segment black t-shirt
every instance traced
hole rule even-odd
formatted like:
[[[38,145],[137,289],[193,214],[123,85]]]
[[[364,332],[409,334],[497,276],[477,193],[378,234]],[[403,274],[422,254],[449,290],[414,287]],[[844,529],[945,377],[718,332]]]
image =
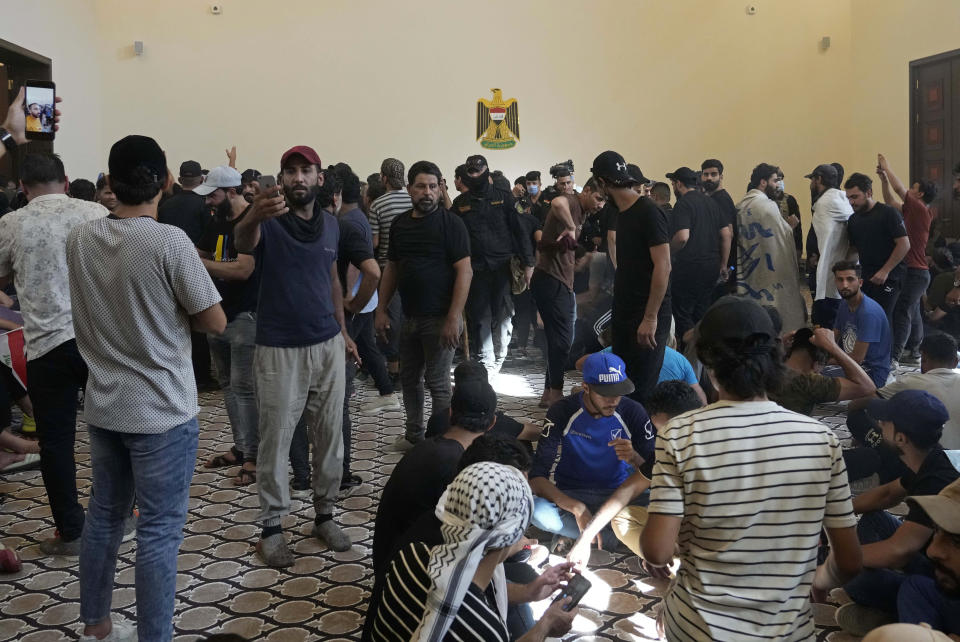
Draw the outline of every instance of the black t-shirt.
[[[348,270],[350,263],[359,268],[360,264],[369,259],[373,259],[372,231],[366,216],[361,209],[355,208],[350,211],[339,215],[338,220],[340,235],[338,247],[338,273],[342,285],[345,289]]]
[[[872,209],[866,212],[854,212],[848,220],[847,227],[850,245],[856,247],[862,267],[864,280],[869,280],[888,260],[895,246],[896,239],[907,235],[902,215],[893,207],[877,202]],[[888,275],[889,280],[899,280],[905,270],[902,260]]]
[[[672,257],[673,271],[719,269],[720,245],[720,229],[725,226],[719,207],[714,201],[701,192],[694,189],[681,196],[673,210],[670,218],[671,236],[680,230],[689,229],[689,238],[684,247],[674,253]]]
[[[492,433],[499,434],[508,437],[517,438],[521,433],[523,428],[523,424],[508,416],[501,412],[496,412],[496,422],[491,430]],[[427,423],[426,432],[426,437],[429,438],[442,435],[450,428],[450,416],[449,409],[437,413],[433,413]]]
[[[415,217],[412,210],[399,215],[391,225],[388,255],[389,260],[395,262],[398,270],[398,289],[401,296],[404,315],[408,317],[443,317],[448,313],[455,279],[454,263],[470,256],[469,236],[465,225],[460,217],[440,207],[428,215]]]
[[[650,291],[650,284],[653,273],[653,263],[649,248],[668,243],[670,239],[668,223],[665,213],[648,197],[640,197],[636,202],[617,216],[616,252],[618,265],[615,277],[613,309],[613,320],[627,321],[642,318]],[[669,300],[669,289],[663,300]]]
[[[196,246],[212,217],[210,208],[206,205],[204,197],[190,190],[184,190],[167,199],[159,208],[157,218],[158,222],[175,226],[183,230]]]
[[[910,496],[916,496],[937,495],[948,485],[958,478],[960,474],[954,467],[941,446],[937,445],[931,451],[924,460],[917,472],[909,471],[899,478],[900,483]],[[906,520],[915,522],[931,529],[935,527],[923,509],[910,501]]]
[[[599,250],[604,253],[608,253],[607,231],[616,230],[616,226],[618,211],[612,199],[608,199],[597,215],[598,224],[601,234],[601,241]]]
[[[737,225],[737,209],[735,204],[729,194],[725,189],[717,189],[709,195],[719,207],[723,224],[732,226],[733,236],[728,262],[728,267],[737,267],[737,255],[736,257],[738,232]]]
[[[375,575],[385,571],[396,541],[424,512],[432,512],[447,486],[455,477],[458,463],[465,450],[459,442],[441,437],[436,437],[419,443],[404,456],[394,469],[382,492],[375,520],[373,547],[373,562]]]
[[[257,305],[260,277],[259,265],[250,276],[244,281],[228,281],[216,278],[212,279],[222,298],[221,306],[228,321],[232,321],[240,312],[252,312],[257,309]],[[215,217],[211,219],[196,245],[199,250],[209,253],[214,261],[227,262],[236,260],[240,253],[235,249],[234,227],[248,214],[250,207],[233,220],[226,220]]]

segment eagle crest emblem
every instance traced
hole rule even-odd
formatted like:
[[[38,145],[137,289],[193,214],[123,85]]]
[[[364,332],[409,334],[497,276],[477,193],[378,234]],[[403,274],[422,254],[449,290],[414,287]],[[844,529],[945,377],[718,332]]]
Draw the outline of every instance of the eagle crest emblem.
[[[516,145],[519,136],[517,100],[514,98],[504,101],[501,89],[493,88],[493,100],[479,99],[477,103],[477,118],[476,137],[480,142],[481,146],[488,149],[507,149]]]

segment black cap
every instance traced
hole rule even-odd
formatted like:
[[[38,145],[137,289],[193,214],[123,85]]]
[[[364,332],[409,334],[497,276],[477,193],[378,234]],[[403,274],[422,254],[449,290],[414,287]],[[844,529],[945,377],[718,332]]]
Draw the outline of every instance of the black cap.
[[[711,343],[728,339],[742,340],[756,334],[763,334],[772,339],[776,337],[776,331],[768,313],[760,304],[750,299],[731,295],[720,297],[708,310],[699,323],[699,336],[704,340]]]
[[[112,178],[122,183],[133,186],[165,182],[167,178],[167,164],[165,154],[154,139],[145,136],[135,135],[130,135],[116,142],[111,149],[108,162],[109,173]]]
[[[806,178],[821,177],[829,184],[836,184],[838,177],[837,168],[830,164],[820,164],[809,174],[804,176]]]
[[[196,161],[190,160],[182,163],[180,166],[179,176],[188,178],[195,177],[200,177],[202,174],[202,170],[201,165]]]
[[[481,172],[488,167],[487,159],[483,156],[478,154],[476,155],[472,155],[467,158],[465,164],[467,171]]]
[[[454,414],[467,417],[492,420],[496,411],[497,399],[496,394],[488,382],[475,379],[471,379],[456,384],[451,400],[451,410]]]
[[[667,173],[666,176],[668,179],[676,181],[687,186],[691,186],[696,185],[699,177],[698,173],[690,168],[686,167],[681,167],[671,173]]]
[[[638,165],[632,164],[628,164],[628,173],[635,179],[637,183],[642,184],[647,184],[652,182],[651,180],[646,178],[643,174],[641,170]]]
[[[248,169],[243,171],[241,175],[241,180],[243,184],[246,184],[256,180],[262,175],[258,170],[252,169]]]
[[[594,159],[591,171],[593,175],[604,180],[612,183],[617,186],[629,186],[639,182],[628,172],[628,166],[624,158],[618,153],[614,151],[605,151],[599,155]]]
[[[913,441],[924,443],[934,437],[939,440],[943,426],[949,418],[949,413],[942,402],[927,391],[915,389],[899,391],[888,399],[872,399],[867,406],[867,413],[876,421],[891,421],[899,432],[904,433]]]

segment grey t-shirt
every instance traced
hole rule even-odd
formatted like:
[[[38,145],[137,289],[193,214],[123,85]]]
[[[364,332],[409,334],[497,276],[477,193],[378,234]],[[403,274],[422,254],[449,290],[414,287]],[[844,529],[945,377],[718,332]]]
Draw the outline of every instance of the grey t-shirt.
[[[192,370],[189,316],[205,310],[221,300],[191,241],[182,230],[145,217],[121,219],[112,216],[79,225],[67,238],[67,257],[77,345],[89,368],[84,410],[86,423],[103,429],[126,433],[160,434],[195,417],[198,411],[196,384]]]

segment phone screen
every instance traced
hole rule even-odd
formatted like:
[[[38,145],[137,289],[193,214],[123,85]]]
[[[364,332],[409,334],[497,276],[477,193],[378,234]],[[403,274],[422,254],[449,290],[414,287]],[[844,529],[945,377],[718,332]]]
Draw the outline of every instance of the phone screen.
[[[25,101],[26,125],[26,132],[54,133],[54,104],[55,90],[51,87],[39,87],[27,85]]]

